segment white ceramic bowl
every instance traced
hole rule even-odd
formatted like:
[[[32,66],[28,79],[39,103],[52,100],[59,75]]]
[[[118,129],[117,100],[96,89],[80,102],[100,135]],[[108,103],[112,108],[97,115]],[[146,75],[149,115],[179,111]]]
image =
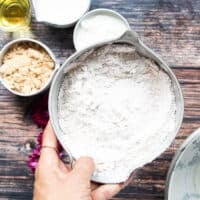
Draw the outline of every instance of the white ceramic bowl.
[[[20,93],[16,91],[11,89],[5,82],[3,78],[0,77],[0,81],[4,86],[4,87],[12,93],[18,96],[27,97],[33,96],[37,95],[41,93],[47,89],[48,89],[55,74],[59,67],[59,63],[57,62],[55,57],[52,51],[43,43],[39,41],[33,39],[25,38],[21,38],[12,41],[6,44],[2,49],[0,53],[0,66],[1,68],[3,58],[7,51],[14,45],[18,43],[24,43],[28,42],[34,43],[38,45],[44,49],[49,55],[54,62],[55,63],[55,67],[53,71],[51,76],[44,86],[42,88],[35,92],[30,94],[26,94]]]
[[[199,128],[191,135],[190,135],[182,145],[176,154],[172,162],[170,169],[168,173],[166,189],[165,198],[165,200],[199,200],[200,198],[200,128]]]
[[[91,12],[86,13],[83,17],[82,16],[76,25],[74,31],[73,36],[73,40],[74,46],[77,51],[81,50],[82,48],[79,47],[78,40],[77,38],[79,37],[79,30],[81,26],[82,22],[90,17],[101,14],[114,17],[122,22],[127,28],[127,30],[131,30],[130,26],[128,22],[122,15],[117,12],[113,10],[101,8],[90,11]],[[119,35],[115,37],[117,38],[109,38],[108,41],[116,39],[120,37],[122,35]],[[101,42],[105,42],[106,41],[103,37]],[[91,45],[95,45],[97,43],[95,43]],[[88,46],[83,47],[86,48],[90,46]]]
[[[79,18],[75,18],[69,22],[68,23],[64,23],[60,22],[59,24],[52,21],[49,17],[49,20],[48,17],[44,15],[42,19],[41,18],[38,12],[39,8],[39,6],[40,0],[31,0],[32,5],[35,11],[35,15],[36,19],[38,22],[42,22],[48,25],[58,28],[67,28],[72,26],[76,24],[75,23],[90,9],[91,4],[91,0],[88,1],[88,4],[84,12],[82,13],[80,13],[80,17]],[[60,3],[55,1],[55,2],[53,3],[58,4]],[[63,15],[62,17],[64,18],[67,16]],[[54,7],[57,8],[57,6]],[[47,8],[48,10],[48,7]],[[53,13],[52,14],[53,16]]]

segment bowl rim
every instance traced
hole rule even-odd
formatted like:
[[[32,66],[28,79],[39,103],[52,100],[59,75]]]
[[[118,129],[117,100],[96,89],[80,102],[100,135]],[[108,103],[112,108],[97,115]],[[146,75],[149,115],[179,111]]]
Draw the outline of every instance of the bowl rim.
[[[35,92],[30,94],[24,94],[16,91],[12,89],[5,83],[4,79],[0,76],[0,81],[5,88],[9,91],[15,95],[23,97],[31,97],[39,94],[46,90],[50,85],[53,79],[53,78],[59,67],[60,66],[54,54],[48,46],[42,42],[41,41],[29,38],[24,37],[22,38],[16,39],[11,41],[4,45],[0,52],[0,68],[2,64],[2,60],[4,56],[12,46],[18,43],[24,43],[28,42],[37,44],[38,45],[45,50],[54,62],[55,64],[54,70],[53,70],[51,75],[47,82],[46,82],[44,86]]]
[[[73,33],[73,43],[76,50],[77,51],[83,50],[79,48],[78,49],[77,42],[77,38],[76,40],[78,33],[78,31],[80,27],[80,24],[86,19],[90,16],[100,13],[103,13],[110,14],[116,17],[122,21],[123,21],[126,26],[127,26],[127,30],[131,30],[130,24],[129,23],[127,19],[122,15],[118,12],[114,10],[105,8],[96,8],[98,9],[94,9],[84,14],[79,20],[75,26]],[[94,45],[89,45],[92,46]],[[85,49],[84,47],[83,49]]]

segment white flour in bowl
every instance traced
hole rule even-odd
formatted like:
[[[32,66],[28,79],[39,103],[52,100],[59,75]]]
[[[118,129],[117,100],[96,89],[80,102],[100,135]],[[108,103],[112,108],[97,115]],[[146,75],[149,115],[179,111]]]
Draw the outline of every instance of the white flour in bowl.
[[[59,124],[64,134],[65,143],[75,158],[86,155],[91,157],[95,160],[96,166],[96,173],[99,174],[117,169],[125,169],[131,171],[151,161],[168,147],[175,135],[175,116],[176,110],[174,90],[169,76],[151,60],[141,56],[137,53],[133,46],[118,44],[114,44],[104,46],[94,51],[89,52],[78,58],[75,62],[71,63],[75,68],[67,73],[64,79],[59,93],[58,108]]]

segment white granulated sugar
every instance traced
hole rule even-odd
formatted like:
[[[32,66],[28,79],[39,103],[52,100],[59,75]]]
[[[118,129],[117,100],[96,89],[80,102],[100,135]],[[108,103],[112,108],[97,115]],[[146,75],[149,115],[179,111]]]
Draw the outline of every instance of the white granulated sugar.
[[[75,41],[77,49],[83,49],[92,45],[100,43],[105,41],[109,41],[120,37],[125,31],[129,29],[128,25],[118,16],[112,15],[107,13],[103,13],[99,14],[97,13],[94,15],[88,15],[85,19],[80,22],[79,28],[77,28],[75,36]]]
[[[174,137],[175,131],[175,115],[176,111],[174,90],[169,76],[162,70],[151,60],[141,56],[136,52],[133,46],[117,44],[107,45],[84,55],[71,64],[76,68],[67,73],[63,81],[59,94],[59,104],[58,108],[59,122],[60,126],[64,133],[65,142],[66,146],[70,149],[75,158],[86,155],[91,157],[95,160],[96,166],[96,173],[100,173],[118,168],[125,169],[130,171],[143,165],[147,162],[151,161],[168,147]]]

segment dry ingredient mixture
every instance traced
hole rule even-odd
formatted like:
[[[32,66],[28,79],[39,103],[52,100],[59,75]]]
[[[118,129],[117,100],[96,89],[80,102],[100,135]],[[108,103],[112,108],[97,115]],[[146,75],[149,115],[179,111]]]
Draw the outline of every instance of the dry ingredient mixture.
[[[0,68],[0,75],[3,80],[8,87],[17,92],[25,94],[30,94],[35,92],[43,88],[48,81],[55,67],[55,63],[49,55],[43,48],[38,45],[34,44],[30,42],[31,43],[20,43],[13,45],[9,51],[8,51],[3,58],[3,62]]]
[[[59,124],[64,134],[64,142],[76,158],[82,155],[91,156],[95,161],[97,174],[115,170],[117,176],[124,170],[131,171],[151,161],[169,146],[175,135],[175,116],[176,110],[174,90],[169,76],[151,60],[141,56],[137,53],[133,46],[118,44],[111,44],[87,53],[80,57],[75,62],[71,63],[75,68],[66,74],[59,92],[58,108]]]

